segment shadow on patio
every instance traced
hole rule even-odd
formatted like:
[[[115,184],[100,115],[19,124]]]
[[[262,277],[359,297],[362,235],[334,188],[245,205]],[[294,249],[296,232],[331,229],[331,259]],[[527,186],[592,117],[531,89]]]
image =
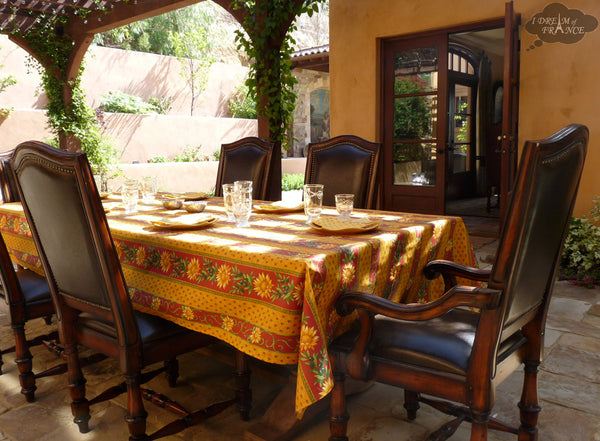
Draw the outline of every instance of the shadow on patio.
[[[600,290],[577,287],[564,282],[557,282],[547,323],[546,353],[539,377],[539,392],[542,409],[539,424],[539,439],[546,441],[582,440],[600,441],[600,412],[598,402],[600,391]],[[72,421],[65,375],[39,379],[35,402],[28,404],[20,393],[18,373],[13,354],[4,355],[3,373],[0,377],[0,440],[22,441],[127,440],[128,434],[124,419],[126,402],[124,396],[92,407],[91,432],[81,435]],[[424,440],[428,434],[450,418],[422,405],[415,422],[406,421],[402,390],[377,384],[366,391],[349,398],[348,405],[350,414],[349,435],[351,441],[397,441]],[[162,375],[149,383],[148,387],[165,392],[172,398],[193,409],[232,396],[234,387],[233,368],[227,364],[198,353],[192,353],[180,358],[180,386],[170,391]],[[254,396],[252,418],[248,423],[240,421],[237,411],[232,408],[206,422],[164,440],[183,440],[238,441],[244,439],[244,432],[258,420],[283,385],[276,368],[272,372],[261,363],[254,363],[252,385]],[[500,386],[496,399],[495,415],[518,425],[518,416],[515,405],[519,398],[522,375],[517,371]],[[104,388],[107,383],[118,383],[121,379],[115,362],[106,360],[85,370],[90,397]],[[313,441],[326,440],[329,434],[325,411],[290,441]],[[488,265],[495,252],[495,239],[473,234],[473,242],[481,267]],[[174,418],[171,414],[148,403],[148,433]],[[56,364],[56,356],[37,346],[33,351],[35,372]],[[14,341],[6,315],[0,315],[0,344],[4,349]],[[28,323],[28,335],[33,336],[45,331],[47,325],[40,319]],[[489,441],[517,440],[515,435],[490,431]],[[465,422],[451,440],[469,440],[470,427]]]

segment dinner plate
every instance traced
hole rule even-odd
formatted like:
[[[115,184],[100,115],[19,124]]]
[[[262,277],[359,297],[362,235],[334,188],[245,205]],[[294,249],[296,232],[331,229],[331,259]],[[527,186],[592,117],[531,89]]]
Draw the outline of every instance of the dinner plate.
[[[323,216],[311,222],[311,227],[316,230],[333,234],[351,234],[362,233],[372,231],[379,227],[379,222],[366,218],[349,218],[349,219],[331,216]]]
[[[285,213],[301,211],[304,209],[303,203],[298,204],[294,202],[281,201],[277,201],[267,204],[262,204],[254,206],[255,211],[263,212],[276,213]]]
[[[167,199],[171,198],[174,199],[182,199],[185,201],[190,201],[207,199],[210,195],[205,192],[185,192],[181,193],[159,193],[159,197]]]
[[[187,230],[204,228],[213,224],[218,218],[211,216],[204,216],[200,217],[192,216],[181,216],[176,218],[163,218],[159,220],[153,220],[149,221],[151,225],[160,229],[179,230]]]

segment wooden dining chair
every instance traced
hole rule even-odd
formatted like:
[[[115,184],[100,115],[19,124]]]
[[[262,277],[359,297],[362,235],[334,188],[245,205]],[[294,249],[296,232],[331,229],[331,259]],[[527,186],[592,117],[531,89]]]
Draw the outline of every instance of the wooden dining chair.
[[[222,197],[222,185],[226,183],[232,183],[239,180],[249,180],[253,182],[253,199],[265,200],[267,193],[267,187],[270,169],[270,164],[273,151],[273,144],[256,137],[247,137],[228,144],[222,144],[215,187],[215,196]]]
[[[381,144],[370,142],[357,136],[347,135],[342,135],[320,143],[312,143],[308,145],[305,175],[305,184],[324,184],[323,206],[335,206],[335,194],[343,193],[354,194],[354,208],[373,208],[373,204],[375,195],[378,166]]]
[[[3,202],[18,202],[19,200],[15,179],[10,164],[10,159],[14,150],[10,150],[5,152],[0,153],[0,193]]]
[[[167,399],[141,388],[142,384],[162,372],[166,372],[170,385],[174,386],[178,375],[177,355],[208,345],[216,341],[213,337],[181,327],[157,316],[142,313],[133,309],[115,247],[113,243],[104,210],[85,154],[62,151],[38,142],[25,142],[16,147],[12,162],[20,198],[56,305],[60,338],[65,350],[68,367],[68,384],[72,401],[72,412],[81,432],[87,432],[91,405],[112,398],[125,391],[128,395],[126,420],[131,440],[155,439],[178,432],[211,416],[238,400],[234,398],[194,412],[189,412]],[[85,394],[85,382],[78,356],[78,345],[90,348],[117,360],[126,381],[87,401]],[[141,398],[157,402],[183,416],[151,435],[146,435],[146,412]],[[241,359],[238,365],[238,397],[250,397],[247,389],[249,372]],[[162,361],[165,367],[142,373],[143,368]],[[248,410],[247,403],[239,403],[242,411]]]
[[[352,329],[334,341],[329,347],[335,383],[332,395],[330,421],[331,441],[346,440],[347,419],[344,392],[344,378],[348,375],[354,379],[378,381],[405,389],[405,406],[409,420],[415,420],[420,401],[456,417],[430,436],[428,440],[441,440],[450,437],[462,421],[471,422],[471,441],[486,441],[488,428],[519,434],[519,441],[537,440],[537,420],[540,409],[537,394],[537,373],[542,357],[545,321],[563,243],[567,232],[587,151],[588,129],[580,125],[570,125],[546,139],[526,142],[493,267],[490,271],[469,268],[447,261],[432,261],[424,268],[425,277],[432,279],[442,274],[447,290],[439,299],[427,304],[398,304],[364,293],[344,293],[339,298],[335,306],[342,316],[357,310],[359,320]],[[495,387],[523,363],[524,379],[520,404],[520,428],[512,427],[490,416],[494,403]],[[456,277],[487,283],[487,286],[462,286],[456,284]]]
[[[19,379],[22,393],[28,402],[33,402],[35,398],[36,378],[32,370],[32,355],[29,348],[41,344],[45,341],[57,340],[59,334],[55,331],[27,340],[25,332],[25,326],[28,321],[38,318],[44,318],[49,325],[54,310],[54,306],[48,285],[45,278],[28,269],[20,268],[16,269],[11,259],[3,237],[0,234],[0,297],[4,299],[5,305],[2,309],[6,311],[14,334],[15,342],[14,346],[0,350],[0,374],[3,363],[2,355],[15,351],[15,359],[19,372]]]

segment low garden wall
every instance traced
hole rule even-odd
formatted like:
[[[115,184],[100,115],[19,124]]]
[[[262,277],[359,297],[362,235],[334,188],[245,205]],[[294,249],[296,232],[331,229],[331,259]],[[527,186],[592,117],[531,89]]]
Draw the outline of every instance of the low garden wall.
[[[106,113],[103,117],[102,124],[106,134],[112,139],[118,151],[119,163],[146,162],[153,157],[160,156],[171,159],[186,149],[201,146],[200,152],[204,155],[212,157],[213,152],[220,151],[221,143],[228,143],[247,136],[256,136],[258,129],[256,120],[208,117],[193,117],[177,115],[123,114],[112,114]],[[14,110],[8,119],[0,119],[0,151],[8,151],[21,142],[31,140],[46,141],[52,137],[46,126],[47,125],[45,111],[39,110]]]
[[[200,191],[209,192],[214,190],[218,166],[218,161],[204,161],[200,162],[181,162],[125,164],[119,166],[123,175],[110,181],[109,185],[114,190],[118,189],[125,177],[138,180],[145,176],[156,176],[159,190],[179,192],[188,191]],[[282,163],[282,174],[304,174],[305,170],[306,158],[283,158]]]

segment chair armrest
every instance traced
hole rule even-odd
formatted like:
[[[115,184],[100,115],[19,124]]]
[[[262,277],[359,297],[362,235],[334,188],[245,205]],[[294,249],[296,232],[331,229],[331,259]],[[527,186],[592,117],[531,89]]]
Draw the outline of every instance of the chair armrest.
[[[460,286],[454,286],[436,300],[425,304],[400,304],[369,294],[357,292],[342,293],[336,302],[336,311],[343,316],[352,312],[356,309],[363,309],[375,314],[381,314],[393,318],[403,320],[428,320],[442,315],[450,310],[461,306],[485,309],[494,309],[499,306],[501,291],[487,288]]]
[[[430,262],[424,267],[423,272],[427,279],[434,279],[441,275],[444,279],[445,289],[447,291],[453,286],[457,285],[456,277],[466,278],[465,279],[484,282],[489,280],[491,272],[490,270],[484,270],[472,267],[461,265],[451,261],[443,260],[436,260]]]
[[[368,349],[372,334],[374,315],[379,314],[396,319],[414,321],[431,319],[442,315],[452,309],[461,306],[480,308],[480,310],[499,308],[502,291],[487,288],[460,286],[454,286],[439,299],[426,304],[400,304],[369,294],[357,292],[342,293],[336,302],[336,311],[343,316],[357,310],[361,328],[358,338],[346,361],[348,373],[352,378],[364,380],[370,379],[370,361]]]

